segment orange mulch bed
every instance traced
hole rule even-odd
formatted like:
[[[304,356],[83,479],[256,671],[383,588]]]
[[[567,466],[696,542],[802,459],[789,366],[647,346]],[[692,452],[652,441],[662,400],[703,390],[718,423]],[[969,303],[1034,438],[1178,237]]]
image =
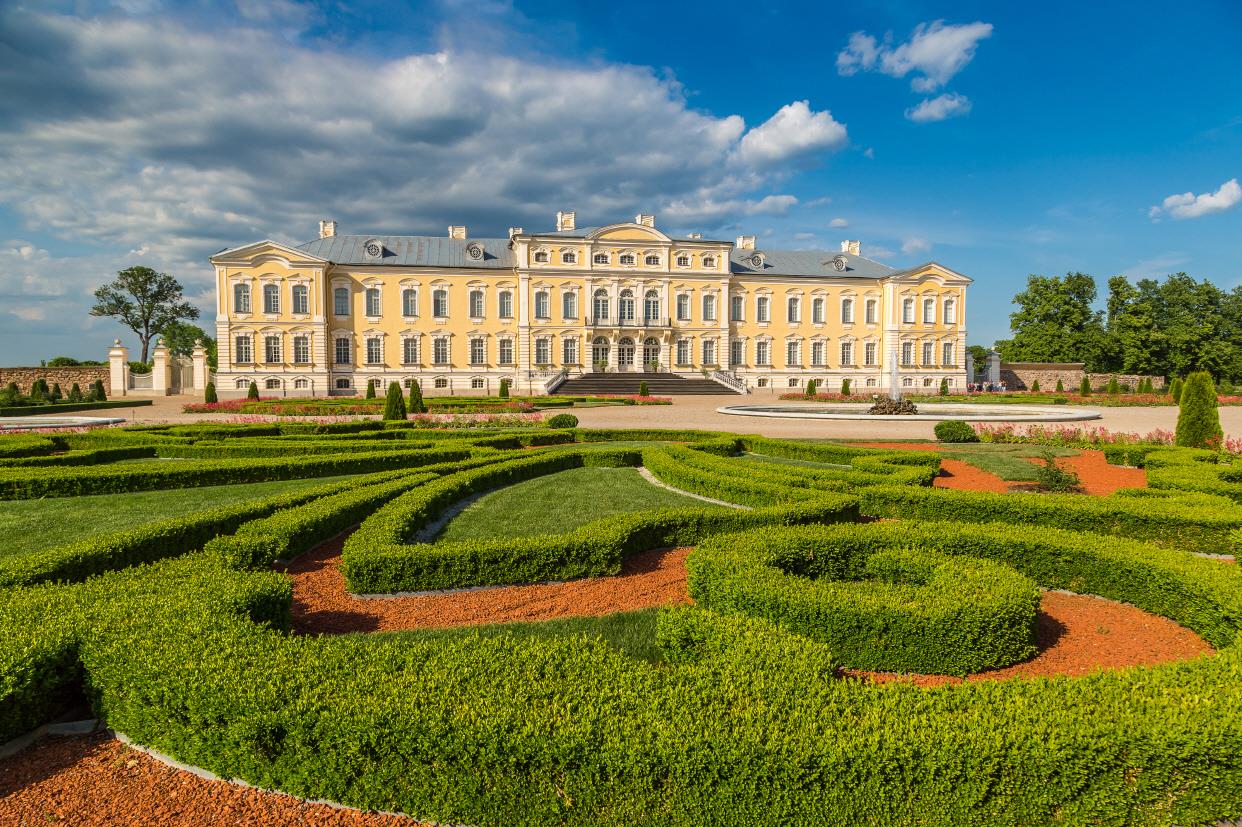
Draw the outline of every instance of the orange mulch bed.
[[[101,733],[88,737],[49,737],[0,763],[0,825],[107,825],[111,827],[221,827],[295,825],[302,827],[413,827],[421,822],[406,817],[339,809],[321,804],[311,804],[289,796],[213,781],[168,766]]]
[[[419,596],[361,599],[349,594],[340,567],[340,553],[346,534],[323,543],[287,566],[293,581],[293,625],[296,632],[333,634],[545,620],[559,617],[594,616],[689,601],[684,563],[688,548],[654,550],[632,555],[626,560],[619,575],[548,584],[510,586]]]

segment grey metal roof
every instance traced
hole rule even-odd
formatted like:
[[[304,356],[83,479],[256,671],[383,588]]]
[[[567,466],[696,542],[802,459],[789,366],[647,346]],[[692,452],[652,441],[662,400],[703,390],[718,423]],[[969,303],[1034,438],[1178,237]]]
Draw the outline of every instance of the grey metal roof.
[[[488,238],[454,239],[446,237],[420,236],[386,236],[336,235],[297,245],[299,249],[337,264],[405,266],[487,269],[513,269],[516,264],[507,238]],[[383,256],[378,260],[366,256],[363,249],[365,242],[373,239],[379,241],[385,250]],[[485,257],[481,261],[467,257],[466,248],[471,243],[482,244]]]
[[[882,278],[895,273],[896,269],[854,254],[811,250],[801,251],[775,250],[764,248],[749,250],[734,248],[730,255],[731,272],[740,275],[758,274],[776,276]],[[845,256],[848,265],[844,271],[837,271],[831,262],[838,256]],[[757,252],[763,255],[763,266],[757,267],[750,262]]]

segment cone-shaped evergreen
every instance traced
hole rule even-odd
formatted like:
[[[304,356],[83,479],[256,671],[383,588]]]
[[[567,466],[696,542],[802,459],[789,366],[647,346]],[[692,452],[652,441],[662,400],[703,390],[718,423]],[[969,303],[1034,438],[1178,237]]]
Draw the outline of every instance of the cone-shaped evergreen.
[[[97,379],[94,384],[92,392],[93,401],[107,401],[107,398],[102,380]]]
[[[946,378],[942,378],[939,387],[939,396],[948,396],[949,392],[948,379]]]
[[[505,399],[509,398],[510,395],[509,390],[509,380],[505,378],[500,379],[499,393],[499,397]]]
[[[204,399],[205,403],[216,403],[218,400],[216,389],[214,383],[208,383],[205,388]]]
[[[1062,379],[1058,379],[1056,385],[1055,389],[1057,393],[1064,392],[1064,384]]]
[[[646,381],[641,381],[639,385],[638,393],[640,397],[641,396],[645,397],[649,395],[649,390],[648,385]],[[813,394],[813,385],[810,393]]]
[[[409,396],[408,412],[412,414],[421,414],[427,412],[427,408],[423,400],[421,392],[421,388],[418,380],[411,380]]]
[[[68,402],[83,402],[83,396],[80,387],[78,383],[73,383],[68,396]]]
[[[1090,381],[1088,376],[1084,374],[1080,384],[1080,396],[1090,396],[1092,391]]]
[[[375,384],[374,380],[368,380],[366,392],[365,397],[367,399],[372,399],[376,398],[376,393]]]
[[[247,395],[247,400],[260,400],[259,392],[257,382],[251,381],[248,388]]]
[[[1039,392],[1040,390],[1039,380],[1035,379],[1032,384],[1030,390],[1033,392]]]
[[[1214,448],[1219,445],[1222,435],[1219,417],[1217,396],[1212,377],[1205,370],[1190,374],[1181,390],[1180,409],[1175,432],[1175,445],[1185,447]]]
[[[809,397],[813,397],[816,393],[816,389],[815,380],[811,379],[807,381],[805,389],[805,396]]]
[[[385,405],[382,418],[386,421],[404,421],[407,417],[406,407],[398,382],[390,382],[387,391]]]
[[[1115,375],[1111,376],[1106,388],[1106,393],[1114,395],[1120,393],[1120,386],[1118,382],[1117,377]]]
[[[843,396],[847,396],[851,395],[850,381],[848,378],[842,380],[841,393]]]
[[[1173,402],[1176,404],[1180,404],[1180,400],[1184,385],[1183,380],[1179,377],[1175,377],[1172,381],[1169,392]]]
[[[59,383],[54,383],[48,398],[53,401],[59,401],[63,396]]]

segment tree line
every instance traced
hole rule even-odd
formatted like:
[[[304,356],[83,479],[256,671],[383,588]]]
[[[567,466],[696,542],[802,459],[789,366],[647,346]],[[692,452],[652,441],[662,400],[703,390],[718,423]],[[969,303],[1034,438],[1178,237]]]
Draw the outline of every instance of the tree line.
[[[1013,298],[1018,309],[1010,315],[1012,338],[995,342],[995,348],[1006,362],[1083,362],[1088,372],[1157,375],[1169,377],[1185,376],[1196,371],[1206,371],[1218,380],[1242,381],[1242,286],[1226,291],[1208,281],[1197,281],[1185,273],[1170,274],[1165,280],[1141,279],[1134,283],[1124,276],[1109,278],[1105,309],[1096,309],[1097,287],[1091,275],[1075,272],[1062,277],[1029,276],[1026,289]]]

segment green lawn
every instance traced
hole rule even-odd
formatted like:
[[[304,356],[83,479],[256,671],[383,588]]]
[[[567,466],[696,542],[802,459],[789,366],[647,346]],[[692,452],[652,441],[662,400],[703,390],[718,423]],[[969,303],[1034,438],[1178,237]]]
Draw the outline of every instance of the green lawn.
[[[656,620],[659,608],[652,608],[628,612],[622,612],[596,617],[573,617],[533,623],[512,623],[388,633],[408,640],[449,640],[478,635],[489,638],[507,636],[522,638],[543,638],[582,635],[593,638],[601,638],[610,646],[632,657],[654,663],[664,660],[656,641]]]
[[[1074,449],[1024,444],[958,443],[938,445],[936,449],[943,457],[959,460],[1009,481],[1036,481],[1037,466],[1026,458],[1041,457],[1045,451],[1049,451],[1055,456],[1072,456],[1080,453]]]
[[[578,468],[525,481],[485,495],[452,519],[436,541],[453,541],[562,533],[611,515],[665,508],[694,507],[710,508],[708,503],[662,489],[644,480],[635,468]]]
[[[23,500],[0,501],[0,535],[6,539],[0,547],[0,556],[17,555],[67,544],[81,539],[211,508],[268,497],[341,480],[348,477],[330,477],[103,495]]]

